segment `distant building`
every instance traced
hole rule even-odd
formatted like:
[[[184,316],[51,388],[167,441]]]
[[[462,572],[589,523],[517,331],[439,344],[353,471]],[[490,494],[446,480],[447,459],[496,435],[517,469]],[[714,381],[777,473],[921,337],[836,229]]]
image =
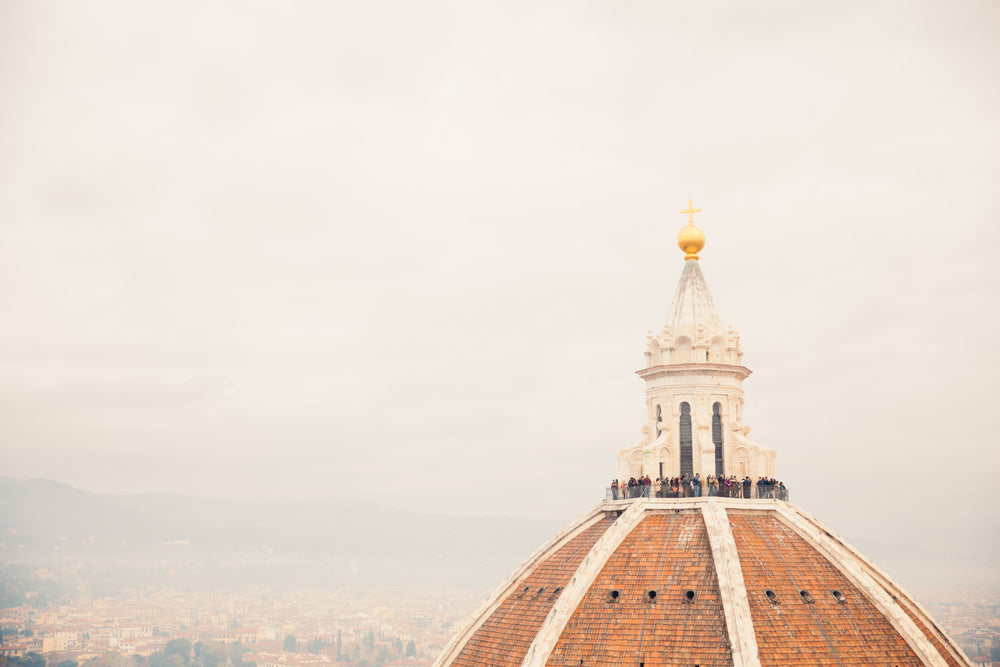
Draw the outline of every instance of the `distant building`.
[[[245,659],[256,663],[257,667],[328,667],[332,664],[337,664],[330,657],[322,654],[316,655],[307,653],[303,654],[281,652],[283,653],[260,653],[244,655]]]
[[[237,629],[217,631],[213,632],[212,639],[221,643],[228,644],[233,644],[239,642],[248,644],[257,642],[259,638],[259,630],[255,628],[254,629],[241,628]]]
[[[75,648],[77,643],[77,632],[73,631],[57,631],[42,637],[42,653],[65,652]]]
[[[143,626],[115,626],[113,637],[118,639],[137,638],[147,638],[153,636],[153,626],[149,625]]]
[[[28,647],[24,644],[4,644],[0,646],[0,657],[6,658],[23,656],[28,651]]]

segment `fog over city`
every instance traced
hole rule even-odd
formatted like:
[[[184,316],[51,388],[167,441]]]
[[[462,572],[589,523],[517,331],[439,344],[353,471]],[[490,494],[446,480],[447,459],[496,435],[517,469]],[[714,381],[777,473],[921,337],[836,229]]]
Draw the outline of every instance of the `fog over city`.
[[[988,1],[756,2],[57,2],[18,0],[0,3],[0,484],[0,563],[58,563],[57,541],[86,567],[141,587],[145,571],[189,587],[421,584],[488,590],[562,526],[602,500],[620,449],[637,442],[646,414],[640,369],[646,332],[662,328],[684,260],[674,241],[691,199],[708,241],[699,261],[721,316],[740,331],[747,368],[745,419],[755,441],[778,452],[777,474],[799,504],[928,601],[934,589],[1000,589],[1000,449],[997,436],[1000,245],[1000,4]]]

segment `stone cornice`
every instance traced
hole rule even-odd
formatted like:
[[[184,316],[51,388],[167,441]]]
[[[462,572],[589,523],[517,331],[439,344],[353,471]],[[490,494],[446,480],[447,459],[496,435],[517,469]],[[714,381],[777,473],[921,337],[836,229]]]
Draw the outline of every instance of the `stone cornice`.
[[[658,378],[672,376],[690,376],[706,374],[728,375],[743,381],[753,372],[744,366],[706,362],[691,363],[669,364],[650,367],[636,371],[637,375],[646,381]]]

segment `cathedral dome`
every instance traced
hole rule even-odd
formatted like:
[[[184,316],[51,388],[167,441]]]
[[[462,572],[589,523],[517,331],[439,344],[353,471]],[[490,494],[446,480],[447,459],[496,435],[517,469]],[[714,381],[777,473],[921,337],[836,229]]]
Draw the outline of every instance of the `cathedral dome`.
[[[785,501],[703,497],[679,500],[650,498],[604,502],[577,520],[529,558],[496,591],[444,651],[436,664],[474,667],[493,666],[684,665],[969,665],[968,660],[913,599],[885,574],[812,517]]]
[[[646,420],[640,441],[618,452],[619,479],[644,482],[640,496],[618,501],[616,490],[532,555],[499,587],[444,650],[435,665],[463,667],[506,666],[692,666],[891,665],[972,665],[962,652],[902,588],[830,530],[786,500],[787,494],[754,496],[752,483],[775,477],[775,452],[752,441],[743,418],[743,382],[751,373],[742,364],[741,340],[734,329],[724,330],[696,257],[705,240],[690,218],[697,210],[688,202],[689,222],[678,238],[687,255],[663,333],[647,336],[646,366],[637,373],[646,382]],[[650,497],[662,478],[687,489],[682,497]],[[727,494],[701,496],[702,480],[726,480]],[[742,486],[742,497],[732,496],[730,481]]]

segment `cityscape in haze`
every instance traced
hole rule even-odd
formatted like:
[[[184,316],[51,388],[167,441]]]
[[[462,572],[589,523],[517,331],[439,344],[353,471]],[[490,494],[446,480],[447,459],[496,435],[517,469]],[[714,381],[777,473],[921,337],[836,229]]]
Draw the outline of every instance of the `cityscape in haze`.
[[[998,338],[1000,180],[1000,7],[992,0],[927,0],[575,3],[549,1],[294,3],[5,0],[0,12],[0,667],[413,667],[430,665],[496,587],[547,539],[605,498],[621,452],[643,441],[643,333],[662,326],[682,264],[674,238],[694,200],[708,243],[700,261],[721,311],[739,327],[746,378],[746,420],[798,505],[842,535],[915,597],[974,662],[1000,661],[1000,508],[991,480],[1000,479],[1000,450],[990,408],[1000,402]]]
[[[253,663],[260,667],[292,667],[370,665],[428,666],[483,599],[471,590],[412,589],[249,591],[236,594],[192,593],[150,587],[142,591],[131,589],[109,598],[67,597],[44,605],[31,602],[3,609],[0,618],[5,638],[0,654],[9,660],[33,653],[44,656],[51,665],[102,667],[179,667],[192,661],[171,661],[170,654],[197,658],[195,665],[215,667],[229,660],[235,665]],[[969,592],[953,593],[927,608],[968,655],[995,660],[1000,648],[1000,597]]]
[[[353,501],[289,504],[224,502],[181,496],[100,496],[50,481],[0,478],[0,626],[4,635],[0,655],[16,664],[29,654],[41,655],[49,665],[103,667],[155,667],[216,667],[229,661],[236,667],[251,662],[261,667],[429,665],[495,585],[560,526],[559,521],[419,515]],[[988,576],[972,562],[970,578],[947,576],[953,565],[937,551],[912,569],[913,558],[885,550],[874,557],[889,572],[906,574],[905,583],[970,658],[1000,654],[1000,591],[973,583]],[[380,525],[378,533],[363,532],[361,525]],[[190,659],[171,663],[171,652]]]
[[[404,589],[261,591],[221,594],[150,588],[143,590],[128,589],[117,595],[101,598],[65,596],[46,605],[32,602],[2,609],[2,626],[5,638],[0,654],[10,660],[34,653],[45,657],[50,664],[84,664],[93,667],[175,667],[186,664],[216,667],[221,664],[300,667],[315,665],[429,665],[462,620],[474,610],[480,599],[468,590]]]
[[[0,659],[31,667],[55,666],[130,667],[148,660],[151,667],[215,667],[228,661],[236,667],[291,667],[323,663],[357,667],[368,665],[428,665],[497,583],[562,524],[557,520],[503,517],[461,517],[401,511],[362,500],[338,499],[278,503],[224,501],[173,494],[99,495],[52,481],[0,477]],[[970,657],[1000,654],[1000,595],[990,586],[990,557],[943,549],[921,552],[918,545],[897,542],[893,547],[852,536],[852,540],[909,588]]]

